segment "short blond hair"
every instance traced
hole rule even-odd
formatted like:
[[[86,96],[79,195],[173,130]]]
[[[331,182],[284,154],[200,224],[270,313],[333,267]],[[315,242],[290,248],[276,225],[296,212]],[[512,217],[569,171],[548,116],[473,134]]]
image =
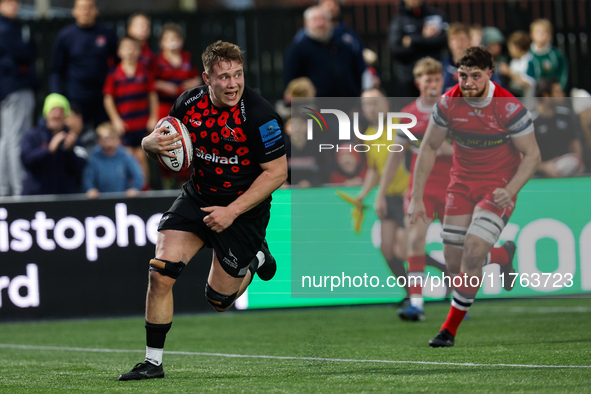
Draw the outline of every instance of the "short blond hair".
[[[316,89],[312,81],[307,77],[299,77],[289,82],[286,88],[284,95],[290,97],[316,97]]]
[[[96,129],[96,134],[97,134],[99,138],[104,138],[113,137],[111,136],[119,137],[119,133],[117,131],[110,122],[102,122]]]
[[[448,37],[455,36],[460,34],[464,34],[468,37],[470,37],[470,29],[467,25],[460,22],[456,22],[451,24],[447,30],[447,35]]]
[[[426,57],[419,60],[416,64],[413,69],[413,75],[415,79],[417,79],[424,75],[443,74],[443,69],[441,63],[433,58],[429,57]]]
[[[202,55],[202,60],[205,72],[209,74],[213,67],[213,66],[222,62],[228,62],[235,61],[240,64],[244,64],[243,51],[236,45],[231,43],[218,40],[206,48]]]
[[[183,40],[185,39],[185,33],[183,28],[179,25],[175,23],[165,23],[167,24],[162,25],[161,32],[161,37],[163,37],[166,32],[171,32],[177,35],[177,36]]]
[[[530,25],[530,33],[532,33],[535,27],[538,26],[545,27],[549,32],[551,35],[553,32],[553,26],[551,22],[547,19],[541,18],[542,19],[537,19],[533,21]]]

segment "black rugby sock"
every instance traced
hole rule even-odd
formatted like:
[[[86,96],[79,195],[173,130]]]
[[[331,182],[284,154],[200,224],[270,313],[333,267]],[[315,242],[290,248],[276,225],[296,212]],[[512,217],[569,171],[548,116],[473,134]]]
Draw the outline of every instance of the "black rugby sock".
[[[153,348],[163,348],[165,341],[167,333],[171,329],[172,322],[165,324],[156,324],[150,323],[147,321],[145,322],[146,334],[146,346]]]
[[[389,259],[388,258],[387,263],[393,274],[396,278],[402,277],[406,278],[407,277],[406,272],[406,270],[404,266],[404,261],[397,258],[397,257],[393,257]],[[409,291],[408,284],[403,288],[406,292],[406,296],[408,299],[409,295]]]
[[[449,273],[445,264],[443,264],[433,258],[427,254],[426,257],[426,265],[434,267],[440,270],[444,275],[445,276],[449,276]]]

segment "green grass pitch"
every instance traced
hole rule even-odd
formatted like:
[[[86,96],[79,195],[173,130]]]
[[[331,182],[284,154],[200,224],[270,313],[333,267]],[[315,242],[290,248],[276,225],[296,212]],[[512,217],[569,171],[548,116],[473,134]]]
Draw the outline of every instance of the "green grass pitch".
[[[139,317],[115,319],[0,324],[0,393],[199,393],[208,392],[231,393],[400,393],[409,392],[490,393],[507,392],[562,393],[591,392],[591,299],[539,299],[529,300],[477,301],[470,312],[471,317],[461,325],[454,348],[431,349],[426,342],[437,333],[449,309],[447,302],[426,304],[427,321],[418,323],[402,322],[398,318],[392,305],[240,312],[177,316],[168,337],[164,359],[166,378],[148,381],[118,382],[117,377],[143,359],[145,350],[143,319]]]

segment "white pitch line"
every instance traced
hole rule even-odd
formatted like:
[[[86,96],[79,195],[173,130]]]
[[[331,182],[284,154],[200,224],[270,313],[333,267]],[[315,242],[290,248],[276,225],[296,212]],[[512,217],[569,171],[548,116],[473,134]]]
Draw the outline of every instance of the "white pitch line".
[[[375,360],[329,358],[313,357],[281,356],[257,355],[250,355],[215,353],[175,351],[174,351],[164,351],[168,354],[198,356],[207,356],[233,358],[250,358],[261,359],[284,360],[309,361],[343,362],[348,363],[372,363],[395,364],[409,364],[432,365],[455,366],[484,367],[509,367],[532,368],[591,368],[591,365],[539,365],[517,364],[489,364],[467,363],[436,362],[420,361]],[[109,349],[68,347],[36,346],[12,344],[0,344],[0,348],[5,348],[31,350],[73,351],[82,352],[111,353],[144,353],[144,350]]]

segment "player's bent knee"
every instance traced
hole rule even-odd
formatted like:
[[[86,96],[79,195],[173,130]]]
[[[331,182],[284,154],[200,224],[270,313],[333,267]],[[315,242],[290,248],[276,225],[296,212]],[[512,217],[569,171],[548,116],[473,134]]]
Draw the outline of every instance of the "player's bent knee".
[[[219,293],[211,288],[210,284],[206,282],[205,290],[205,294],[208,302],[215,310],[219,312],[223,312],[230,308],[234,302],[237,296],[238,291],[230,295],[226,295]]]
[[[150,271],[154,271],[174,279],[177,279],[184,268],[187,265],[181,261],[177,262],[172,262],[165,260],[155,258],[149,261]]]
[[[469,228],[463,227],[461,226],[449,225],[443,224],[443,230],[440,235],[443,240],[443,244],[451,246],[456,248],[463,249],[465,236]]]
[[[500,217],[489,211],[483,210],[474,214],[470,225],[467,232],[468,234],[472,234],[482,239],[486,242],[493,245],[496,243],[506,223]]]

